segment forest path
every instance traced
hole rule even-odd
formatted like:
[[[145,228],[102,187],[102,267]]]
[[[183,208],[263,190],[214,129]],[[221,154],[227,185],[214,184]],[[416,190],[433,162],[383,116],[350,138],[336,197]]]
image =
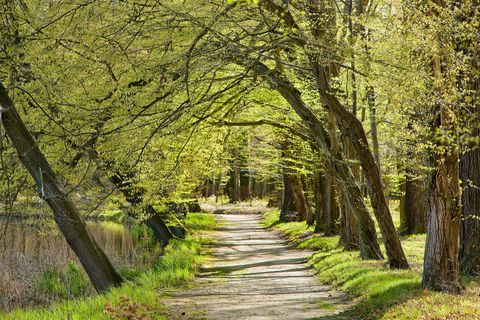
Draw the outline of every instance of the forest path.
[[[192,287],[186,290],[172,291],[171,298],[167,300],[168,318],[173,320],[182,319],[234,320],[247,319],[251,320],[284,319],[350,319],[341,315],[351,304],[346,295],[333,290],[330,286],[321,284],[314,276],[314,271],[305,263],[311,252],[294,249],[293,245],[280,238],[277,233],[261,227],[260,215],[230,214],[218,214],[219,228],[214,232],[215,243],[212,249],[212,256],[206,263]]]

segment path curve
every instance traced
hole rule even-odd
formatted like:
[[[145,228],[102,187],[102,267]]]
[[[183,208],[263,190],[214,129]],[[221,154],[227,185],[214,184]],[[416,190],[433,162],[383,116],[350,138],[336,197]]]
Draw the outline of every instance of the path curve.
[[[293,245],[280,238],[277,233],[260,227],[260,215],[222,215],[216,215],[220,226],[214,233],[215,243],[212,254],[192,287],[186,290],[174,291],[167,303],[169,319],[210,320],[269,320],[286,319],[290,320],[301,319],[348,319],[338,316],[351,305],[346,295],[334,290],[329,286],[321,284],[314,276],[313,270],[306,265],[306,259],[312,252],[294,249]]]

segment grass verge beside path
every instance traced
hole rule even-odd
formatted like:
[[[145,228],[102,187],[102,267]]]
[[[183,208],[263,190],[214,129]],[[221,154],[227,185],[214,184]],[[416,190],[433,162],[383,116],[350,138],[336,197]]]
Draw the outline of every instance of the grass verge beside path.
[[[184,240],[173,240],[165,251],[165,255],[159,258],[152,269],[137,275],[132,274],[123,286],[113,289],[109,293],[88,298],[75,300],[58,302],[47,308],[27,310],[17,310],[7,314],[0,314],[0,319],[43,319],[47,320],[56,319],[129,319],[164,319],[161,300],[165,296],[162,292],[162,288],[187,286],[194,278],[203,260],[204,248],[211,240],[201,235],[204,231],[214,229],[216,225],[215,217],[211,214],[201,213],[189,213],[186,223],[192,233]]]
[[[358,303],[352,311],[353,319],[404,319],[439,320],[480,319],[480,286],[478,280],[470,279],[464,279],[466,290],[460,295],[448,294],[421,290],[421,275],[425,237],[421,235],[402,237],[402,244],[412,268],[411,270],[389,270],[385,261],[364,261],[359,258],[358,252],[348,252],[337,246],[339,237],[322,237],[318,234],[313,234],[313,229],[302,222],[283,223],[278,220],[278,210],[267,211],[264,217],[264,226],[276,229],[282,232],[300,248],[306,248],[316,251],[308,260],[317,271],[317,275],[322,282],[329,283],[355,297]]]

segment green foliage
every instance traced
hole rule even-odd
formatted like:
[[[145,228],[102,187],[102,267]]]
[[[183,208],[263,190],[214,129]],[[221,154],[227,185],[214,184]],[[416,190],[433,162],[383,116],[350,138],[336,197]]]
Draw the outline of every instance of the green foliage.
[[[189,213],[185,222],[189,226],[189,230],[213,230],[216,225],[216,223],[215,219],[211,214],[203,213]]]
[[[34,281],[34,288],[40,295],[50,300],[73,299],[87,295],[89,287],[89,281],[85,274],[76,263],[71,261],[72,262],[67,263],[63,269],[59,270],[48,268],[39,276]]]

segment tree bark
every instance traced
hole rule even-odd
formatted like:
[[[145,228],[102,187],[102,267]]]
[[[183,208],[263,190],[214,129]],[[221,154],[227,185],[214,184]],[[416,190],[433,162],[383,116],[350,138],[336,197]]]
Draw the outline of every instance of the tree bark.
[[[385,247],[389,262],[390,268],[400,268],[404,269],[409,267],[406,257],[395,229],[385,193],[379,167],[369,147],[368,141],[361,123],[356,117],[341,104],[337,97],[332,94],[325,74],[325,70],[312,60],[312,66],[317,83],[319,91],[323,101],[323,105],[328,107],[333,113],[340,124],[339,126],[341,131],[344,136],[349,137],[359,159],[366,176],[369,186],[371,204],[385,242]]]
[[[294,196],[293,189],[289,174],[284,171],[286,170],[284,167],[283,180],[283,185],[284,183],[283,191],[281,208],[280,213],[280,221],[287,222],[291,219],[288,218],[291,212],[295,210],[294,201]]]
[[[429,205],[427,234],[424,263],[424,270],[422,282],[424,288],[443,291],[459,292],[461,288],[459,281],[460,276],[458,259],[459,249],[459,226],[461,217],[460,204],[460,197],[458,155],[458,151],[454,150],[450,150],[443,154],[436,156],[437,164],[437,168],[432,182]]]
[[[0,82],[0,95],[1,119],[6,132],[18,154],[21,161],[35,181],[39,189],[41,197],[45,200],[52,210],[56,222],[67,242],[79,259],[96,290],[100,292],[106,291],[112,287],[119,286],[122,282],[120,275],[116,272],[108,258],[89,232],[76,207],[65,192],[64,187],[40,150],[32,136],[21,119],[6,91]]]
[[[161,216],[157,212],[153,212],[144,222],[153,232],[157,240],[161,241],[161,247],[165,247],[169,242],[174,237],[170,229],[166,224]]]
[[[462,197],[462,214],[463,218],[461,224],[461,233],[460,266],[462,274],[469,275],[477,275],[480,271],[480,182],[480,151],[477,149],[464,153],[461,157],[460,168],[461,178],[463,186]]]
[[[323,201],[325,214],[324,217],[325,224],[324,233],[328,236],[337,234],[338,232],[337,222],[339,218],[340,214],[339,208],[336,197],[336,191],[331,174],[326,174],[321,181],[323,187],[324,193],[324,197]]]
[[[259,75],[265,78],[273,89],[278,91],[287,101],[309,128],[312,136],[325,156],[325,166],[331,168],[335,175],[336,179],[341,185],[342,190],[349,198],[349,200],[355,210],[355,214],[357,218],[360,238],[360,250],[362,258],[367,259],[381,259],[382,255],[378,243],[373,221],[366,207],[359,188],[351,171],[344,161],[340,152],[332,158],[330,150],[330,142],[328,135],[320,121],[312,109],[306,105],[300,95],[300,93],[289,81],[259,62],[255,62],[252,68]]]
[[[460,168],[460,175],[463,189],[462,194],[462,217],[460,235],[460,269],[463,275],[480,275],[480,169],[480,151],[478,141],[480,134],[479,122],[480,114],[480,61],[478,57],[480,54],[480,44],[473,38],[462,44],[462,48],[468,48],[468,55],[475,58],[470,61],[468,76],[467,91],[470,92],[469,97],[473,103],[468,107],[465,113],[471,117],[473,114],[473,119],[470,119],[469,127],[471,128],[471,134],[475,139],[477,143],[470,146],[470,150],[461,155]],[[463,10],[467,13],[461,20],[478,21],[478,12],[480,5],[479,0],[465,3],[468,7]]]
[[[346,250],[351,251],[359,249],[359,238],[357,224],[356,220],[349,203],[348,202],[348,198],[340,194],[340,202],[341,214],[340,219],[341,227],[340,238],[339,242]]]
[[[238,203],[240,199],[240,169],[235,165],[233,169],[230,172],[230,188],[229,193],[230,199],[230,203]]]
[[[403,220],[401,214],[401,232],[406,235],[424,233],[426,232],[426,226],[428,207],[428,195],[427,197],[428,190],[425,188],[423,179],[415,179],[407,175],[405,185],[405,190],[404,211]]]
[[[313,183],[314,191],[314,196],[315,212],[314,210],[315,218],[315,225],[314,232],[318,233],[319,232],[323,231],[325,222],[324,215],[324,206],[323,201],[325,197],[325,192],[322,187],[323,181],[322,182],[323,174],[319,169],[314,175],[314,185]]]
[[[449,95],[455,81],[447,70],[451,65],[447,52],[448,48],[442,40],[437,38],[433,52],[437,52],[432,60],[433,87],[437,103],[434,111],[438,112],[438,118],[435,125],[435,134],[440,136],[435,140],[436,144],[434,157],[435,171],[432,177],[429,198],[429,206],[426,242],[422,283],[424,288],[442,291],[457,292],[461,291],[459,261],[459,243],[461,212],[461,192],[459,180],[459,155],[457,118],[459,115],[458,106],[449,104],[444,97]],[[444,7],[445,3],[438,0],[437,5]],[[431,8],[433,15],[437,8]]]
[[[307,54],[311,67],[312,73],[316,81],[318,91],[320,95],[322,104],[327,112],[332,112],[339,124],[340,130],[343,135],[349,137],[356,151],[369,184],[371,203],[383,237],[389,262],[390,268],[409,268],[407,260],[393,222],[384,189],[379,168],[371,151],[368,142],[362,123],[349,111],[340,102],[333,92],[328,80],[332,72],[325,69],[336,67],[332,65],[325,67],[320,64],[316,56],[312,54],[309,47]],[[311,0],[307,4],[306,10],[312,23],[311,31],[314,38],[321,42],[326,32],[332,33],[332,30],[324,28],[323,22],[317,19],[323,14],[325,3]],[[278,11],[278,7],[269,0],[265,5],[276,14],[283,14],[282,18],[288,26],[300,29],[294,18],[289,11],[282,10]],[[336,8],[330,4],[328,10],[334,14]],[[304,46],[306,49],[306,42]]]
[[[298,174],[291,174],[290,177],[290,181],[292,186],[293,192],[294,202],[299,218],[300,221],[306,221],[308,217],[308,206],[306,197],[303,189],[302,182]]]
[[[373,154],[379,169],[381,168],[380,163],[380,153],[379,148],[378,133],[376,115],[376,106],[375,91],[373,86],[367,86],[367,99],[369,110],[369,115],[371,131]]]
[[[162,247],[168,245],[169,241],[175,237],[165,222],[163,217],[157,212],[151,204],[143,204],[143,195],[145,190],[141,188],[137,188],[133,185],[132,180],[134,178],[134,174],[126,175],[117,171],[109,177],[110,182],[114,184],[123,195],[128,202],[134,207],[139,207],[143,206],[147,219],[143,221],[149,228],[151,228],[157,240],[161,242]],[[138,217],[133,213],[129,213],[134,218]]]

